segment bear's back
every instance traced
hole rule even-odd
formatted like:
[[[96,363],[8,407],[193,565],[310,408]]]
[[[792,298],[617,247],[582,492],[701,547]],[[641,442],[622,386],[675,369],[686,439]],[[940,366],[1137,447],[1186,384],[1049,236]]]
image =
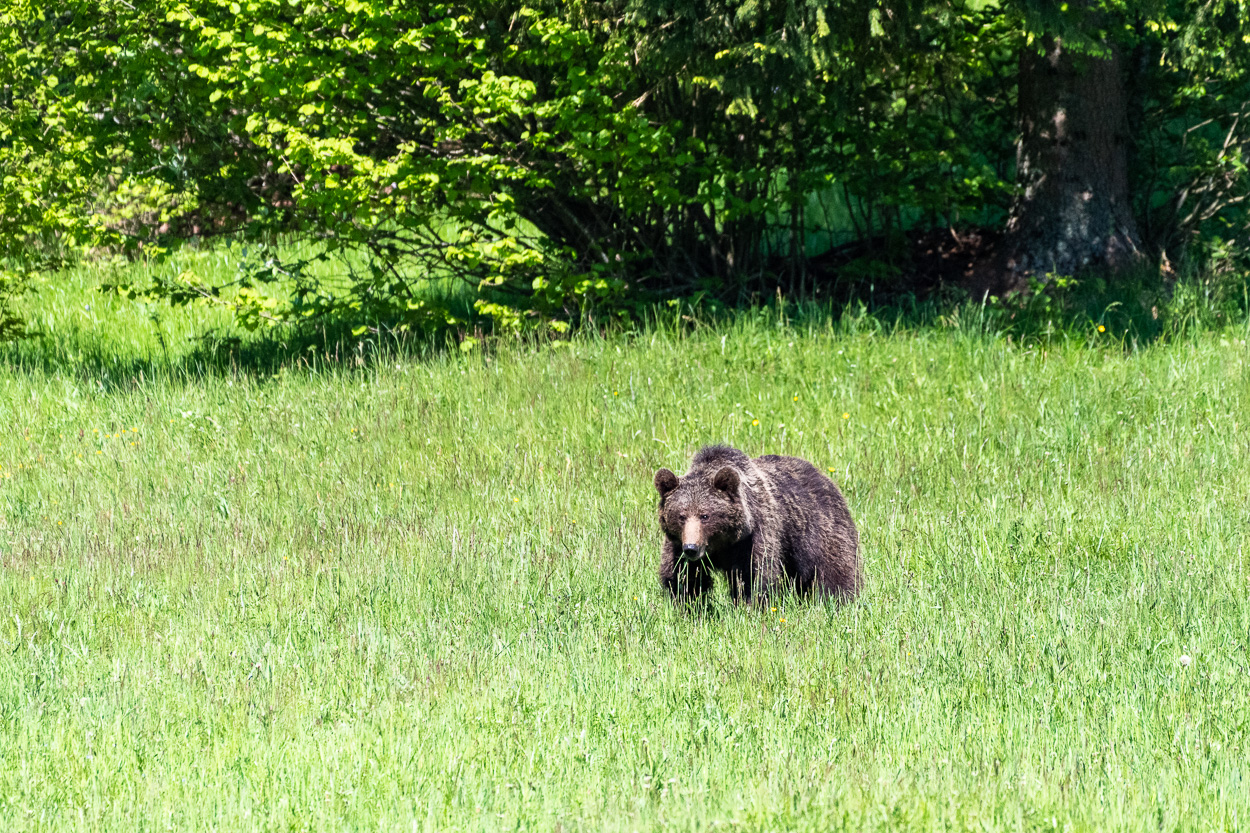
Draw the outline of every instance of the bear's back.
[[[808,493],[825,494],[831,486],[835,492],[836,488],[830,479],[816,469],[814,465],[801,458],[776,455],[762,455],[753,461],[760,472],[766,476],[775,488],[783,494]]]
[[[834,482],[809,462],[800,458],[772,455],[765,455],[755,459],[754,464],[769,484],[776,507],[773,513],[765,515],[766,522],[778,524],[776,531],[781,542],[787,571],[798,589],[805,592],[814,585],[845,599],[855,596],[862,582],[858,532],[851,517],[847,502]]]

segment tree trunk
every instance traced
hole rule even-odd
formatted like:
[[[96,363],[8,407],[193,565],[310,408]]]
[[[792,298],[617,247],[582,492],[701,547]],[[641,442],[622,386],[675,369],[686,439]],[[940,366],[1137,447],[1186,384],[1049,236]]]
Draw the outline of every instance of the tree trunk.
[[[1059,37],[1043,36],[1040,55],[1035,46],[1022,50],[1018,77],[1021,138],[1018,145],[1017,180],[1020,190],[1009,216],[1003,248],[1003,284],[999,289],[1023,289],[1031,276],[1045,281],[1048,275],[1073,275],[1090,267],[1121,268],[1140,258],[1140,241],[1131,209],[1128,182],[1128,154],[1130,146],[1125,87],[1114,47],[1098,56],[1065,48]]]

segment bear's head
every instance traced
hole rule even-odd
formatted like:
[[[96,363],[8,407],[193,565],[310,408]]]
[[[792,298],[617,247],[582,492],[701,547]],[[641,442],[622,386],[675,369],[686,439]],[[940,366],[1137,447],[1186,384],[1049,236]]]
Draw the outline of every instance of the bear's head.
[[[661,529],[672,542],[679,558],[686,561],[699,561],[749,535],[749,515],[742,501],[740,472],[730,466],[724,466],[710,475],[688,474],[680,479],[669,469],[660,469],[655,476],[655,485],[660,496],[659,515]]]

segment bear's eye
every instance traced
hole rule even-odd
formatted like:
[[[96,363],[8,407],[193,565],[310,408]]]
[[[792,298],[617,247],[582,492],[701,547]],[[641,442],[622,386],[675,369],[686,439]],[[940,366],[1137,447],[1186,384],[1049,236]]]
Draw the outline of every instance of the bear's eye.
[[[683,523],[687,520],[687,516],[684,514],[680,514],[679,517],[679,521]]]
[[[708,520],[709,515],[707,514],[701,514],[700,517],[701,520],[704,521]]]

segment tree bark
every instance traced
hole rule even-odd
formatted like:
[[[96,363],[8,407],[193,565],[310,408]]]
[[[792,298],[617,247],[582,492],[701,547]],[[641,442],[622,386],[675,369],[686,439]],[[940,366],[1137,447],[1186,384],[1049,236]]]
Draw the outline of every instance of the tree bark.
[[[1040,45],[1024,49],[1020,57],[1018,102],[1021,134],[1017,150],[1017,182],[1020,188],[1009,217],[1004,239],[1001,290],[1024,289],[1030,277],[1045,280],[1051,275],[1071,276],[1094,266],[1117,270],[1139,259],[1142,249],[1131,207],[1128,180],[1129,129],[1126,107],[1126,92],[1118,55],[1112,46],[1099,55],[1067,49],[1059,37],[1042,36]]]

